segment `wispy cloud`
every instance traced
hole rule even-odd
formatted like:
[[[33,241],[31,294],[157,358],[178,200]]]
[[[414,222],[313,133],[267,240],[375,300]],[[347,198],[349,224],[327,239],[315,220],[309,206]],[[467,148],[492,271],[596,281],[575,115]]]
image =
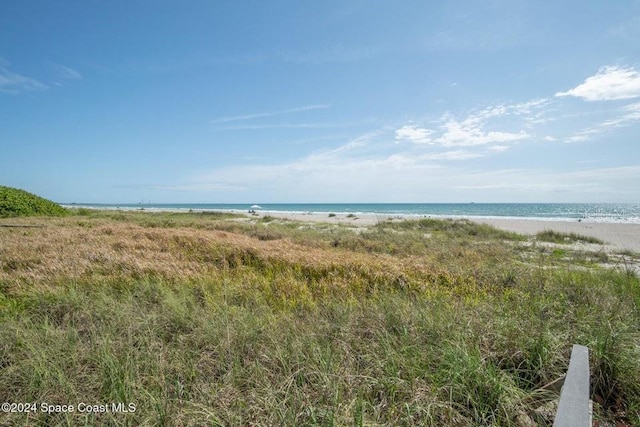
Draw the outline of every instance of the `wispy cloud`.
[[[440,31],[428,37],[425,41],[425,46],[428,50],[441,51],[454,51],[493,52],[517,46],[520,43],[513,37],[505,37],[504,33],[496,32],[488,32],[472,37],[464,35],[459,31]]]
[[[490,151],[497,152],[503,152],[509,149],[509,146],[503,145],[495,145],[493,146],[488,147],[486,148]]]
[[[571,96],[581,98],[587,101],[599,101],[628,99],[640,97],[640,74],[636,69],[628,67],[627,68],[615,66],[606,66],[599,69],[596,75],[589,77],[581,84],[576,87],[565,92],[559,92],[554,95],[557,97]]]
[[[246,200],[246,195],[257,194],[266,200],[327,201],[423,201],[426,193],[430,199],[449,201],[471,200],[496,202],[503,201],[584,201],[597,199],[603,201],[632,200],[640,196],[640,192],[635,184],[640,178],[640,166],[583,169],[576,171],[556,171],[538,168],[520,169],[469,169],[459,162],[445,167],[407,154],[397,154],[375,158],[344,156],[347,152],[351,153],[355,147],[343,147],[344,152],[320,153],[282,164],[263,164],[230,166],[214,170],[193,178],[194,184],[185,184],[185,191],[196,184],[201,188],[205,188],[207,183],[211,183],[213,188],[235,187],[237,191],[227,190],[228,197]],[[441,154],[451,160],[477,154],[464,150],[455,150]],[[179,185],[166,188],[179,189]]]
[[[482,153],[465,150],[454,150],[450,151],[446,151],[438,153],[431,153],[421,156],[421,159],[428,160],[464,160],[481,157],[484,155]]]
[[[115,185],[114,188],[123,189],[133,189],[171,191],[183,192],[200,191],[242,191],[248,189],[241,185],[217,182],[193,181],[189,180],[180,184],[135,184]]]
[[[332,45],[305,52],[281,52],[277,55],[282,61],[289,62],[317,65],[331,63],[352,63],[371,59],[386,54],[390,48],[383,46],[359,46],[337,45]]]
[[[154,185],[147,187],[149,188],[168,191],[242,191],[248,189],[241,185],[236,185],[228,183],[208,182],[189,182],[189,183],[174,185]]]
[[[640,196],[640,191],[632,184],[640,178],[640,166],[619,166],[619,167],[583,169],[576,171],[552,171],[540,169],[508,169],[467,173],[465,177],[466,183],[455,185],[456,190],[493,191],[499,190],[507,194],[525,194],[529,193],[535,196],[544,195],[552,199],[554,194],[560,195],[560,201],[566,201],[564,194],[569,194],[589,200],[598,195],[603,200],[615,201],[621,195],[625,200]]]
[[[327,165],[340,165],[346,162],[353,161],[353,159],[362,159],[361,154],[359,150],[368,147],[374,139],[384,133],[387,128],[381,128],[357,136],[349,140],[344,144],[332,149],[326,149],[312,153],[296,163],[298,168],[302,168],[308,170],[325,167]],[[366,161],[372,160],[367,158]]]
[[[9,63],[0,58],[0,92],[14,94],[24,92],[48,89],[46,85],[32,78],[12,72],[9,68]]]
[[[640,102],[636,103],[630,104],[616,110],[619,114],[615,117],[598,123],[592,126],[580,131],[565,139],[566,142],[572,143],[585,141],[593,137],[620,127],[628,126],[640,121]]]
[[[628,113],[624,116],[627,118],[632,119],[640,119],[640,102],[637,103],[629,104],[623,107],[622,110],[626,112]]]
[[[78,80],[83,78],[82,74],[78,71],[70,67],[59,64],[53,63],[51,66],[55,73],[57,78],[64,80]]]
[[[621,40],[625,42],[629,42],[640,41],[640,15],[631,15],[625,20],[619,23],[613,27],[609,29],[608,34]]]
[[[342,128],[352,127],[358,125],[353,123],[281,123],[279,124],[251,124],[241,125],[219,126],[214,129],[219,130],[253,130],[276,129],[319,129]]]
[[[329,108],[329,105],[321,104],[316,105],[311,105],[300,107],[284,110],[272,111],[248,114],[235,116],[223,117],[217,118],[210,121],[210,123],[215,124],[249,120],[261,118],[278,116],[302,112],[321,109],[325,109]]]

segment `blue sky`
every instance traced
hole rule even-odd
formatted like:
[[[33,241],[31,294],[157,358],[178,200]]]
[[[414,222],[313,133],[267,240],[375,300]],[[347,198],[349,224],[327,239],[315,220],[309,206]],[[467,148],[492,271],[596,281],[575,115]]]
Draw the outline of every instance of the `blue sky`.
[[[344,1],[27,1],[4,2],[0,7],[0,184],[23,188],[60,202],[119,203],[146,201],[194,203],[347,202],[640,202],[640,1]]]

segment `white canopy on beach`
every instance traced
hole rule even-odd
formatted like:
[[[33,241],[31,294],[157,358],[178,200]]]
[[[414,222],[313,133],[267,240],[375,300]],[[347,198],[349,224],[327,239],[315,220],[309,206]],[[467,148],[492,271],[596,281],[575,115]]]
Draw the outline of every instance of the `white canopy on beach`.
[[[252,209],[262,209],[262,207],[258,205],[255,204],[250,207]]]

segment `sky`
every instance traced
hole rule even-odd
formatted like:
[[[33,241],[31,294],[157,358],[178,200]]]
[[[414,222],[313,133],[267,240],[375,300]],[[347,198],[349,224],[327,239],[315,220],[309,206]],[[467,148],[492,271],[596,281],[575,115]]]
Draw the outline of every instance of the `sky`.
[[[62,203],[304,203],[585,202],[640,203],[640,1],[529,0],[445,1],[265,0],[244,1],[88,0],[4,1],[0,6],[0,184],[23,189]]]

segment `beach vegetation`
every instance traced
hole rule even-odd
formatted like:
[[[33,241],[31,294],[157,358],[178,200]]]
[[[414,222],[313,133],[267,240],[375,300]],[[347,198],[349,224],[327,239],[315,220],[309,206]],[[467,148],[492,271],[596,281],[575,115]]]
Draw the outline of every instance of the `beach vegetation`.
[[[62,216],[68,212],[59,205],[51,201],[28,192],[24,190],[0,185],[0,218],[15,217],[38,216]]]
[[[574,233],[569,233],[559,232],[551,230],[545,230],[536,234],[537,240],[541,241],[561,244],[584,243],[598,244],[603,245],[604,243],[602,240],[592,236],[586,236]]]
[[[260,218],[260,222],[265,223],[271,222],[275,220],[275,217],[274,217],[270,215],[265,215]]]
[[[525,237],[519,234],[498,229],[487,224],[478,223],[465,219],[446,220],[429,218],[425,218],[417,220],[409,220],[397,222],[387,222],[379,224],[379,228],[388,228],[407,231],[421,231],[433,233],[439,233],[451,237],[461,238],[468,237],[488,239],[495,239],[517,241],[524,241]]]
[[[91,209],[85,208],[73,208],[70,212],[76,215],[81,216],[90,216],[91,214]]]
[[[351,227],[338,224],[303,224],[293,221],[180,213],[121,212],[93,211],[89,214],[47,219],[45,229],[0,228],[0,400],[49,403],[110,402],[134,403],[137,409],[132,413],[2,414],[7,425],[389,425],[410,426],[551,425],[559,392],[554,385],[566,372],[572,343],[584,344],[591,349],[591,394],[596,422],[640,425],[640,280],[636,273],[608,267],[589,255],[590,264],[573,262],[577,255],[569,252],[557,257],[552,250],[540,250],[525,237],[466,221],[431,220],[388,222],[369,227]]]

